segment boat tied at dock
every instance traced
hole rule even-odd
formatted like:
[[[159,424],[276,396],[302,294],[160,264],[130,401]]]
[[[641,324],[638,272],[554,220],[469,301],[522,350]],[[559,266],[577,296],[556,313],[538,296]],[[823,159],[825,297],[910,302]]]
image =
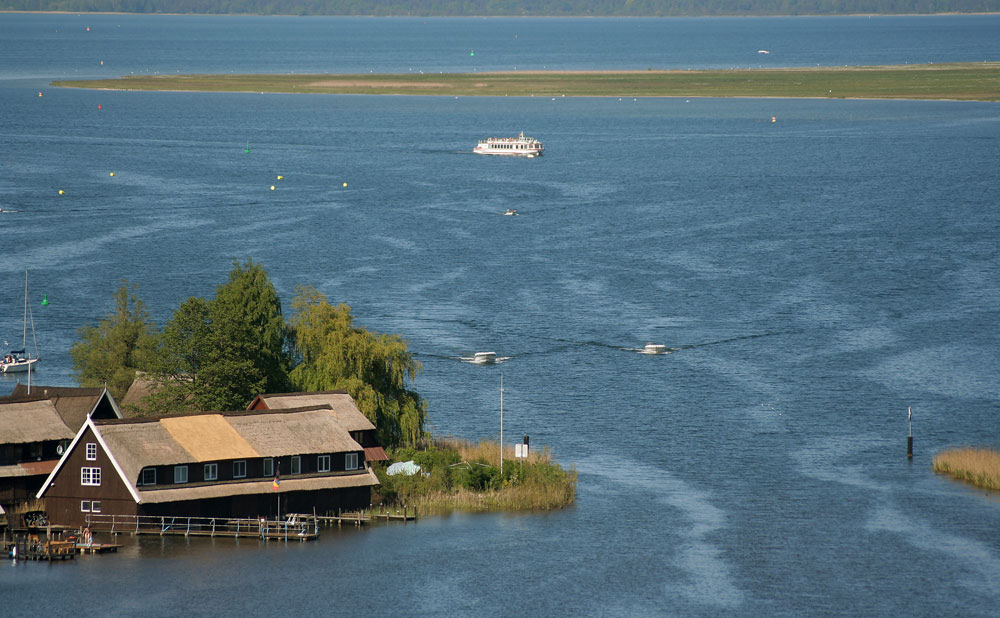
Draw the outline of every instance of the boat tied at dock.
[[[541,156],[544,150],[544,145],[538,139],[525,136],[522,130],[517,137],[491,137],[480,140],[474,150],[476,154],[519,156],[530,158]]]

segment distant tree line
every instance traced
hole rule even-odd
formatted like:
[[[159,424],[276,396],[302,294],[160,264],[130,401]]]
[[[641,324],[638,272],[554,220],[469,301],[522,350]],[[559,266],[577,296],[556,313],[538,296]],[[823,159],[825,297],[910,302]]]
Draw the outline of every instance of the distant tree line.
[[[0,0],[0,10],[22,11],[224,14],[281,15],[436,16],[646,16],[652,17],[685,16],[841,15],[848,14],[908,14],[1000,12],[1000,0]]]
[[[114,309],[96,325],[85,325],[79,329],[80,339],[71,346],[75,377],[81,386],[107,386],[115,398],[121,400],[140,372],[152,391],[130,412],[138,415],[159,414],[182,411],[225,411],[245,409],[257,394],[296,391],[346,390],[361,410],[376,426],[383,445],[413,444],[422,437],[427,405],[409,386],[422,368],[399,336],[374,333],[354,324],[349,305],[331,305],[324,295],[309,287],[299,287],[292,302],[293,316],[288,322],[283,318],[281,300],[262,265],[249,261],[235,264],[227,282],[218,285],[214,299],[192,297],[182,303],[162,328],[152,323],[134,285],[127,282],[114,294]]]

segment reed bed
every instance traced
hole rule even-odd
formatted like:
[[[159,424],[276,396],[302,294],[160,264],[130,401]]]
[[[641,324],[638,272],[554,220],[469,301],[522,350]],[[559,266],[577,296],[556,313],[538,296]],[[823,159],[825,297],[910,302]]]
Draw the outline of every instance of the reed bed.
[[[455,511],[531,511],[560,509],[574,502],[577,477],[575,470],[564,470],[554,461],[548,449],[534,449],[526,459],[515,459],[513,447],[505,448],[503,470],[501,474],[499,446],[497,441],[470,442],[448,438],[431,441],[419,448],[398,449],[389,454],[396,461],[413,461],[421,466],[421,473],[411,476],[387,476],[384,469],[375,470],[381,482],[378,499],[391,505],[415,506],[421,514],[437,514]]]
[[[933,456],[933,470],[938,473],[948,474],[955,478],[985,489],[1000,490],[1000,451],[983,448],[962,447],[947,450]]]
[[[404,74],[266,74],[224,75],[209,74],[134,76],[102,80],[54,81],[53,86],[122,90],[310,93],[315,94],[378,94],[443,96],[644,97],[728,97],[946,99],[990,101],[1000,100],[1000,62],[890,66],[782,68],[723,70],[567,71],[519,71],[472,73]]]

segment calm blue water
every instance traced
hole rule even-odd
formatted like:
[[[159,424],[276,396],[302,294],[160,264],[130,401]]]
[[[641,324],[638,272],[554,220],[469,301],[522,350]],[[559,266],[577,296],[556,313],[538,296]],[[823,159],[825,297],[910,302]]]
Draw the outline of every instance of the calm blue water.
[[[474,439],[498,435],[500,372],[504,377],[505,432],[516,439],[526,433],[580,473],[577,505],[562,512],[536,515],[463,515],[325,534],[318,543],[298,545],[142,539],[117,556],[86,557],[66,565],[22,564],[0,568],[0,615],[307,615],[570,615],[995,616],[1000,598],[1000,499],[933,475],[932,453],[952,445],[998,445],[1000,270],[997,162],[1000,158],[1000,106],[985,103],[755,100],[362,97],[74,91],[47,87],[52,78],[149,72],[378,71],[760,66],[998,60],[1000,17],[659,20],[422,20],[2,15],[0,19],[0,209],[0,239],[7,252],[0,264],[0,338],[19,341],[24,267],[31,268],[33,312],[43,364],[36,381],[72,385],[69,349],[79,326],[107,314],[121,277],[137,282],[154,319],[162,321],[189,295],[210,296],[238,258],[263,262],[285,301],[302,282],[352,306],[359,324],[405,336],[425,369],[414,386],[430,401],[431,431]],[[523,130],[546,144],[544,158],[514,161],[470,155],[476,138]],[[512,360],[480,368],[455,359],[487,348]],[[905,461],[907,405],[913,407],[916,457]],[[634,353],[649,340],[678,349],[665,357]]]

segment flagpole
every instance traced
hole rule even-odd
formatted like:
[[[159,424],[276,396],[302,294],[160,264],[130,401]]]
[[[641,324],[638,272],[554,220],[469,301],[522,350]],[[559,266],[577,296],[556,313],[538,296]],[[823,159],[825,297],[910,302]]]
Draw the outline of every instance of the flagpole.
[[[503,375],[501,372],[500,389],[500,468],[501,480],[503,477],[503,406]]]

